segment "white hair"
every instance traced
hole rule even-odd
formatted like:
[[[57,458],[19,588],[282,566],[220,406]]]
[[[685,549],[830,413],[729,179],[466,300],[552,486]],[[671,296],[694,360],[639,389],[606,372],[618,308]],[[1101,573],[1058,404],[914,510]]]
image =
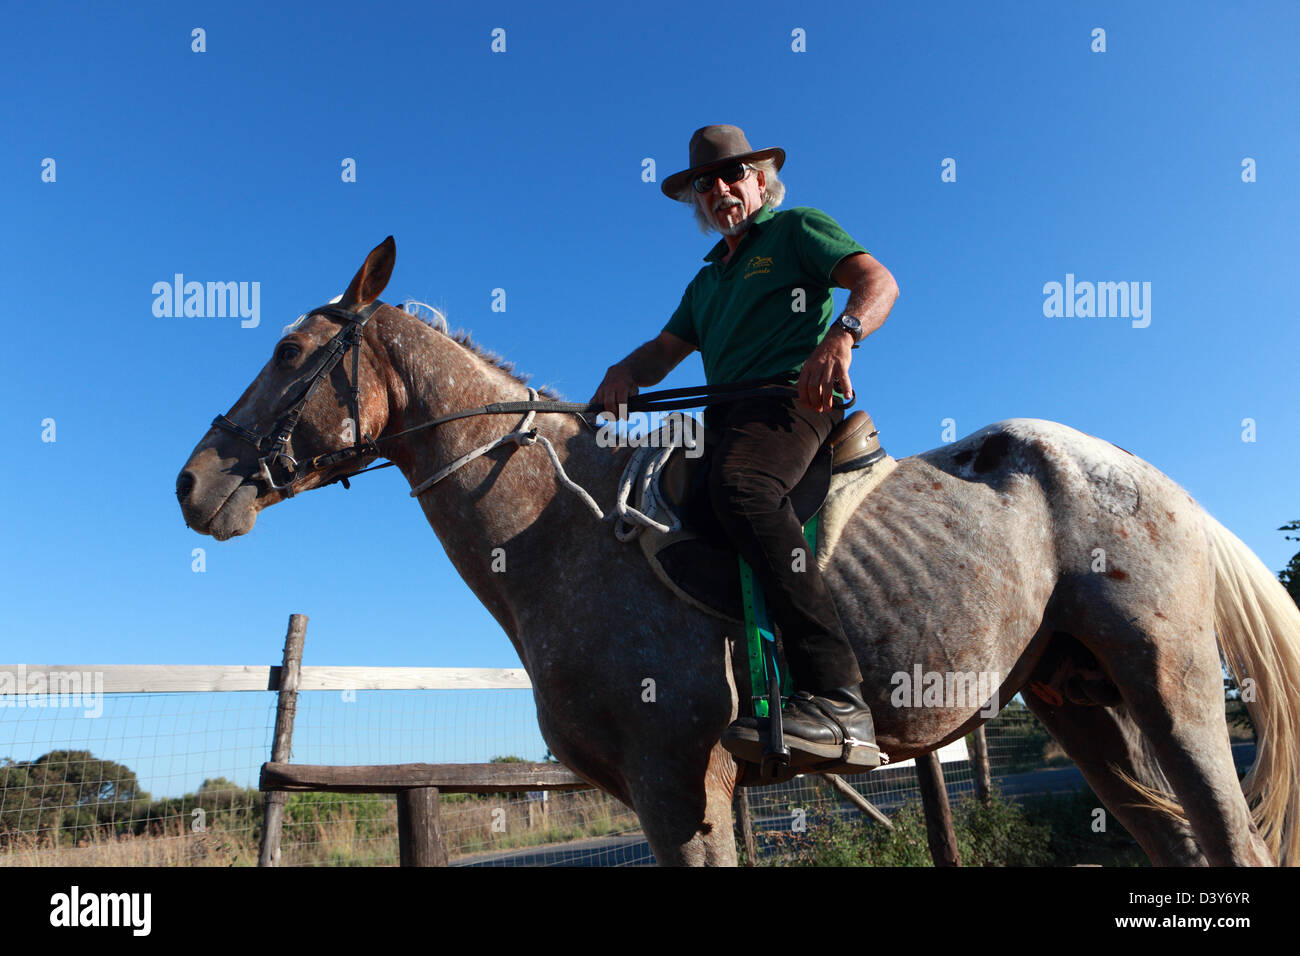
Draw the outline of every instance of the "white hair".
[[[785,195],[785,186],[778,177],[778,171],[775,163],[771,158],[745,164],[765,173],[765,185],[762,195],[763,204],[769,208],[775,209],[781,205]],[[678,201],[691,205],[696,223],[704,234],[718,231],[696,199],[696,193],[692,182],[687,184],[677,195]]]
[[[401,306],[402,310],[420,319],[432,327],[446,335],[450,335],[444,312],[424,302],[408,297]],[[427,317],[421,314],[421,309],[427,310],[431,314]]]

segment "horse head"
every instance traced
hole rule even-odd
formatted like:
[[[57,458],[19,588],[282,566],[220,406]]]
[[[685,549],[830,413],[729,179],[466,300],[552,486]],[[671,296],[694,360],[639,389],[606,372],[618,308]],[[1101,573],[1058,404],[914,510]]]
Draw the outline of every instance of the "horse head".
[[[370,252],[340,299],[314,310],[289,327],[274,347],[271,358],[226,415],[217,417],[179,473],[176,492],[187,526],[221,540],[250,532],[260,511],[300,492],[318,487],[356,471],[381,455],[373,440],[389,423],[388,383],[377,330],[366,322],[382,305],[379,300],[395,265],[395,243],[391,235]]]

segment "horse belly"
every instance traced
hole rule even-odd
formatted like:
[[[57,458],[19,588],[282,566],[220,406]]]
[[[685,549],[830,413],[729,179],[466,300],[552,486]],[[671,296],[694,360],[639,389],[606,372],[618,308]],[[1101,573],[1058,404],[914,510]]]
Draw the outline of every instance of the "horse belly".
[[[1008,683],[1022,679],[1022,655],[1042,623],[1044,608],[1055,584],[1049,520],[1043,496],[1035,482],[1013,474],[998,482],[971,482],[917,458],[909,458],[866,500],[848,524],[826,573],[845,630],[858,655],[864,676],[864,693],[875,718],[878,738],[887,752],[924,748],[956,732],[976,714],[995,715]]]

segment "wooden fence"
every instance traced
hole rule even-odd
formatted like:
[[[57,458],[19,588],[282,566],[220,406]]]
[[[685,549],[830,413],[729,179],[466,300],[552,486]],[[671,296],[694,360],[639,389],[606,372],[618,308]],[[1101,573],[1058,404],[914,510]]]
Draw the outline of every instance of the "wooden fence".
[[[400,865],[407,866],[448,865],[440,827],[439,794],[591,790],[595,786],[561,765],[550,763],[452,764],[405,764],[366,766],[297,765],[289,763],[298,692],[316,690],[364,690],[531,689],[531,683],[524,669],[310,666],[301,664],[308,617],[296,613],[290,617],[281,666],[160,665],[82,666],[23,666],[25,677],[91,671],[104,682],[96,691],[104,693],[164,693],[218,691],[277,691],[278,699],[271,759],[262,766],[258,785],[264,796],[265,823],[259,853],[259,866],[278,866],[285,806],[289,792],[394,793],[397,797]],[[915,760],[931,852],[936,865],[959,865],[942,768],[936,753]],[[990,774],[982,728],[974,733],[970,750],[978,798],[988,803]],[[839,777],[821,775],[836,795],[887,827],[890,819]],[[755,845],[745,787],[738,787],[734,804],[742,842],[753,862]]]
[[[358,687],[358,676],[372,689],[440,689],[450,687],[532,687],[523,670],[502,670],[495,675],[447,669],[404,669],[400,685],[393,683],[383,668],[304,668],[301,664],[307,617],[298,613],[290,616],[282,666],[277,670],[279,696],[272,760],[262,766],[259,788],[266,793],[266,819],[258,866],[275,866],[279,864],[281,831],[286,793],[302,791],[392,793],[397,795],[400,866],[446,866],[447,855],[440,828],[439,793],[486,793],[589,789],[592,785],[565,768],[552,764],[411,764],[364,766],[295,765],[288,763],[298,691],[306,689],[345,689]],[[930,753],[915,761],[926,822],[929,847],[936,866],[960,866],[947,791],[938,754]],[[887,816],[836,775],[825,773],[824,778],[838,796],[885,826],[892,826]],[[971,750],[979,797],[988,803],[990,774],[982,727]],[[735,808],[742,839],[752,865],[756,846],[745,788],[736,788]]]
[[[288,762],[299,690],[499,688],[531,688],[531,684],[522,668],[493,671],[432,668],[304,668],[301,663],[307,622],[307,616],[293,613],[290,618],[276,689],[279,693],[271,760],[261,768],[259,787],[265,794],[265,822],[259,854],[259,866],[278,866],[285,804],[289,792],[395,793],[397,797],[400,866],[446,866],[448,858],[440,826],[439,793],[487,793],[589,789],[594,786],[560,765],[519,763],[501,764],[408,764],[365,766],[294,765]]]

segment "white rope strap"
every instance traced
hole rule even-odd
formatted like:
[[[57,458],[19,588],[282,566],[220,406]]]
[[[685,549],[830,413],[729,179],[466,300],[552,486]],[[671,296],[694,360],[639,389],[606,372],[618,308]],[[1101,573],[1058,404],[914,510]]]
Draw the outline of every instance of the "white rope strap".
[[[667,463],[674,448],[668,447],[657,448],[644,446],[637,449],[629,459],[620,480],[616,508],[617,522],[615,528],[616,537],[623,542],[631,541],[641,533],[643,527],[650,527],[662,533],[669,533],[680,529],[680,522],[670,509],[664,507],[656,492],[655,476]],[[639,498],[646,510],[642,512],[628,503],[634,483],[639,486]],[[653,517],[662,512],[669,516],[670,524],[663,524]]]
[[[417,497],[426,490],[436,484],[468,463],[507,442],[515,442],[521,444],[533,444],[537,439],[536,432],[531,427],[537,412],[529,411],[518,429],[500,437],[461,456],[412,489],[409,496]],[[537,395],[536,390],[529,387],[529,400],[536,400]]]
[[[601,509],[594,499],[587,491],[568,476],[554,449],[552,444],[546,436],[540,435],[536,435],[526,443],[530,444],[539,440],[544,446],[556,471],[559,481],[586,502],[597,518],[604,520],[605,516]]]
[[[631,456],[621,478],[616,513],[620,523],[615,530],[620,541],[629,541],[641,532],[641,526],[652,527],[664,533],[678,529],[679,523],[674,516],[671,527],[660,523],[627,503],[634,477],[649,453],[654,453],[640,477],[643,500],[654,498],[651,514],[660,510],[660,503],[654,495],[651,480],[656,472],[664,466],[672,449],[641,447]],[[568,476],[550,440],[531,426],[537,413],[530,410],[516,429],[459,457],[413,488],[409,496],[416,497],[471,461],[508,442],[531,445],[541,441],[562,485],[579,496],[599,519],[607,521],[607,517],[589,492]],[[529,401],[536,401],[538,396],[536,390],[528,387]],[[634,527],[624,530],[622,522],[630,522]]]

